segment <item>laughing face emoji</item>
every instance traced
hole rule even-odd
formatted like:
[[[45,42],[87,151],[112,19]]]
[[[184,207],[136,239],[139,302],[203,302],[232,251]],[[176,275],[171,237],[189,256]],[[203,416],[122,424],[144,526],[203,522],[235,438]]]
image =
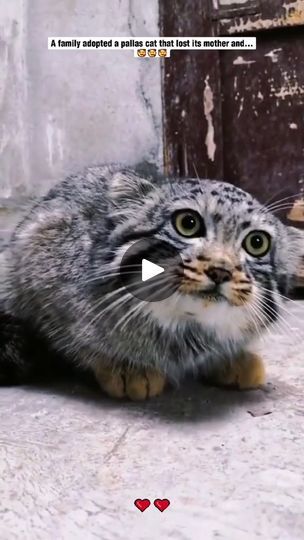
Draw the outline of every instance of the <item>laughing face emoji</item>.
[[[138,52],[137,53],[138,57],[145,57],[146,55],[146,49],[140,49],[136,51]]]
[[[151,57],[156,57],[157,52],[156,49],[149,49],[148,51],[148,55]]]
[[[163,57],[162,58],[167,56],[167,49],[159,49],[159,52],[158,50],[159,57]]]

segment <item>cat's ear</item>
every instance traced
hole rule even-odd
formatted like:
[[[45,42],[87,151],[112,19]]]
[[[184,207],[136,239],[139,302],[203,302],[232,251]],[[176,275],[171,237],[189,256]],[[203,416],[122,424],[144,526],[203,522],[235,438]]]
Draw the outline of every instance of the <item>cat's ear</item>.
[[[153,185],[151,181],[139,175],[132,172],[127,171],[127,172],[122,171],[114,174],[112,178],[111,185],[110,189],[111,197],[114,201],[122,201],[125,199],[132,200],[136,200],[140,199],[145,196],[153,189]]]
[[[141,205],[143,200],[155,187],[150,180],[130,171],[121,171],[113,174],[109,188],[109,199],[114,208],[125,208]]]

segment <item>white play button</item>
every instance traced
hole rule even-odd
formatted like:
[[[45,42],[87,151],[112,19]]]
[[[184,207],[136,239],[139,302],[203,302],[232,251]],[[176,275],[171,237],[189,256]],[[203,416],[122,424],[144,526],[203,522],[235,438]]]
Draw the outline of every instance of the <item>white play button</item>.
[[[129,294],[142,301],[147,302],[160,302],[168,298],[178,290],[181,279],[183,275],[182,270],[182,266],[183,262],[179,254],[178,250],[169,243],[148,237],[149,238],[143,238],[133,243],[126,251],[122,258],[120,265],[120,279],[116,280],[119,288],[123,284]]]
[[[146,259],[142,259],[142,281],[146,281],[164,272],[164,268]]]

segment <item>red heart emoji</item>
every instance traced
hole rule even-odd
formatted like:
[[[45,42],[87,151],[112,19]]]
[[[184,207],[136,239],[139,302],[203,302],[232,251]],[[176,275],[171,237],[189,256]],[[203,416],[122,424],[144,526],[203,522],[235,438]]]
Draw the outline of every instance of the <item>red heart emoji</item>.
[[[171,502],[167,499],[155,499],[154,504],[156,508],[162,512],[169,507],[170,503]]]
[[[150,505],[151,504],[149,499],[137,499],[134,501],[134,505],[142,512],[144,512]]]

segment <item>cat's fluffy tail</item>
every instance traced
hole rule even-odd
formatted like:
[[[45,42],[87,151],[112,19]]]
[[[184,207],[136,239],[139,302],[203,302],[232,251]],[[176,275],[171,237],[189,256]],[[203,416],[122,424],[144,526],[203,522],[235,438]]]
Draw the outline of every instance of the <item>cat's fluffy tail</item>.
[[[61,357],[50,350],[45,340],[40,336],[38,332],[33,330],[30,325],[26,322],[9,313],[0,304],[0,386],[23,384],[30,383],[38,379],[47,379],[53,376],[61,375],[66,372],[67,365]]]
[[[0,386],[9,386],[23,384],[29,384],[37,382],[45,383],[54,380],[64,380],[92,384],[96,384],[94,377],[89,371],[78,368],[70,361],[58,353],[50,349],[49,345],[45,339],[25,321],[18,318],[6,311],[0,303]]]
[[[0,309],[0,385],[9,385],[27,382],[33,371],[33,361],[31,357],[32,342],[30,333],[22,321]]]

